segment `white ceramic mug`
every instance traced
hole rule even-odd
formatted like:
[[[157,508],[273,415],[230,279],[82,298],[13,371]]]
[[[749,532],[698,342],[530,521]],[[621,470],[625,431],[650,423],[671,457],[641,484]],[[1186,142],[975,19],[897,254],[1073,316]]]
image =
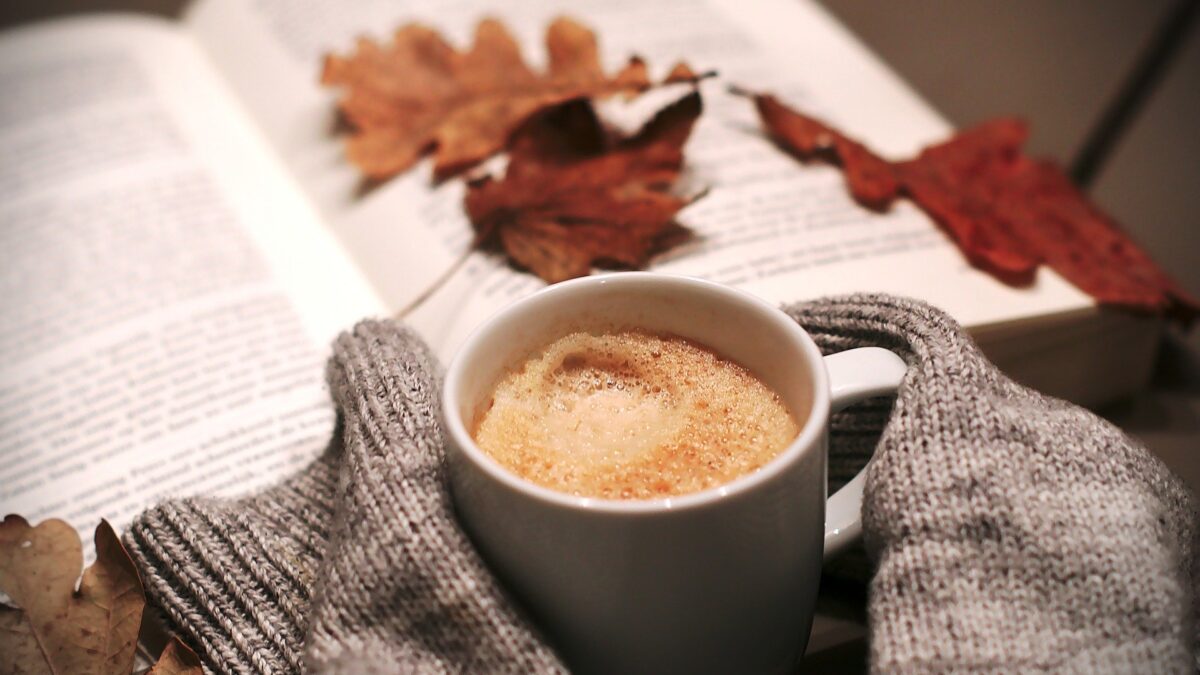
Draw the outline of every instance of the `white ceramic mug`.
[[[862,473],[826,502],[827,437],[830,412],[865,398],[896,391],[906,366],[894,353],[874,347],[823,357],[808,334],[782,311],[747,293],[699,279],[637,272],[588,277],[553,285],[504,309],[472,334],[448,368],[443,394],[452,493],[459,518],[487,561],[537,620],[574,671],[604,673],[773,673],[793,670],[806,645],[816,601],[822,559],[851,543],[861,530]],[[696,341],[750,370],[779,394],[803,427],[794,442],[760,470],[703,492],[652,500],[610,500],[573,496],[543,488],[508,471],[476,446],[468,427],[504,371],[554,339],[573,330],[616,326],[671,333]]]

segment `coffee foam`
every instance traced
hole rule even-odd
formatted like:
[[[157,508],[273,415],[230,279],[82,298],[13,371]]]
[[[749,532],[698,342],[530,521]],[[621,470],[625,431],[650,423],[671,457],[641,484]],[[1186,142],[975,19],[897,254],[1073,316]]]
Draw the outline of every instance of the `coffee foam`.
[[[563,336],[500,378],[489,403],[477,417],[473,436],[479,446],[507,469],[545,487],[572,494],[617,499],[647,499],[695,492],[719,485],[764,466],[796,437],[799,425],[776,394],[744,368],[699,345],[676,336],[627,331],[598,334],[578,332]]]

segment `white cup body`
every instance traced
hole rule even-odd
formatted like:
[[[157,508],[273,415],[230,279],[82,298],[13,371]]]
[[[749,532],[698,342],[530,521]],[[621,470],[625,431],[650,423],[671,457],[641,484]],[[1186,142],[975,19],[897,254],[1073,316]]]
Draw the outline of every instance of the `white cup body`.
[[[623,273],[576,280],[552,286],[503,310],[471,336],[449,368],[443,394],[452,493],[459,518],[495,572],[544,629],[573,670],[587,673],[767,673],[791,671],[804,649],[814,610],[821,565],[825,524],[827,423],[830,407],[828,377],[818,349],[805,332],[781,311],[747,294],[703,280],[646,273]],[[573,330],[613,326],[668,332],[692,339],[745,366],[778,393],[803,426],[796,440],[764,468],[716,488],[693,494],[654,500],[607,500],[572,496],[542,488],[507,471],[474,445],[469,428],[503,371],[555,338]]]

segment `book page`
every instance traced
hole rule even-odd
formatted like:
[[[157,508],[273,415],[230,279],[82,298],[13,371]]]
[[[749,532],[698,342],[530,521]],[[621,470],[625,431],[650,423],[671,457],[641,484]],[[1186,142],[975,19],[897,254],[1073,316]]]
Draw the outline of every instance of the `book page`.
[[[163,498],[197,493],[232,495],[275,481],[308,462],[329,443],[334,417],[323,380],[326,346],[338,330],[382,307],[248,122],[239,116],[230,96],[189,37],[167,22],[133,17],[75,19],[21,29],[0,35],[0,221],[0,294],[0,512],[21,514],[32,522],[59,516],[79,528],[86,543],[101,516],[121,528],[141,509]]]
[[[944,308],[969,327],[979,327],[1094,307],[1090,299],[1045,269],[1031,288],[1009,288],[970,266],[945,235],[911,203],[901,202],[885,215],[868,212],[850,200],[837,169],[796,163],[763,137],[751,102],[727,93],[728,84],[774,92],[793,105],[820,116],[894,158],[907,156],[951,132],[950,127],[841,26],[813,2],[766,0],[759,2],[664,0],[647,4],[594,1],[572,3],[569,12],[597,29],[607,66],[616,67],[632,52],[645,56],[658,75],[682,58],[697,70],[718,69],[721,78],[703,83],[706,110],[687,147],[689,184],[711,192],[679,217],[697,235],[692,242],[653,261],[651,270],[701,276],[740,287],[780,303],[836,293],[879,291],[921,298]],[[323,53],[351,50],[355,36],[365,34],[381,39],[402,22],[422,21],[464,46],[484,8],[476,0],[361,3],[203,0],[193,7],[189,25],[305,188],[322,204],[352,255],[392,308],[401,308],[469,244],[471,229],[461,210],[462,185],[456,180],[431,190],[427,164],[363,197],[354,191],[355,174],[341,157],[341,140],[331,133],[335,95],[316,84]],[[539,285],[492,258],[478,254],[412,318],[443,354],[451,353],[466,332],[493,310]],[[562,7],[546,0],[506,1],[499,16],[514,29],[530,62],[540,65],[543,28]],[[637,119],[630,110],[615,110],[616,115]]]

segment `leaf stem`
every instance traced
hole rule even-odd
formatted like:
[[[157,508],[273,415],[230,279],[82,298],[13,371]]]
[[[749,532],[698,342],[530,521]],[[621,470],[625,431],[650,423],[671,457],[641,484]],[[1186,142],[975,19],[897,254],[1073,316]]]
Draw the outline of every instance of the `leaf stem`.
[[[731,95],[748,98],[754,98],[757,94],[736,84],[729,84],[726,89]]]
[[[393,315],[394,319],[403,319],[418,308],[443,286],[465,263],[472,253],[477,250],[477,240],[473,240],[471,244],[465,249],[456,261],[415,298]]]

